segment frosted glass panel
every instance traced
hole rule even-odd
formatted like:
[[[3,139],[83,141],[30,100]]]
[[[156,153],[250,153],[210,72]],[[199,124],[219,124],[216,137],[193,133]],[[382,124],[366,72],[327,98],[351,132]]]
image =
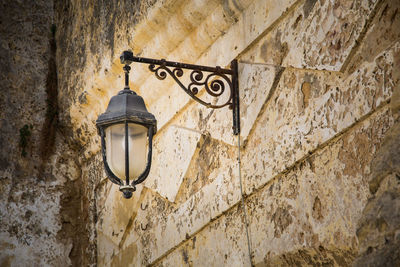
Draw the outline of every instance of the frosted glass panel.
[[[108,164],[112,172],[119,178],[124,180],[125,176],[125,155],[124,151],[125,143],[124,137],[125,137],[125,124],[117,124],[106,128],[106,155]]]
[[[147,128],[141,125],[131,123],[128,124],[129,140],[129,159],[130,171],[129,173],[130,179],[136,179],[144,170],[146,166],[147,160]]]
[[[136,179],[143,171],[146,165],[147,147],[147,128],[138,124],[128,123],[128,133],[129,163],[129,172],[130,180]],[[125,180],[125,124],[117,124],[106,128],[106,151],[107,161],[112,172],[118,177],[123,180]]]

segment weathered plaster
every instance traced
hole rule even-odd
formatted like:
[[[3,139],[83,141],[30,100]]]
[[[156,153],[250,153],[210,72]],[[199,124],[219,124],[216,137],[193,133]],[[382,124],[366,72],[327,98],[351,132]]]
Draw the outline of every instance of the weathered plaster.
[[[373,62],[360,65],[356,72],[347,77],[339,73],[303,71],[287,69],[283,72],[276,90],[256,124],[254,130],[254,136],[251,136],[246,146],[248,153],[244,153],[243,170],[245,181],[246,192],[249,193],[321,145],[358,121],[364,116],[371,112],[390,98],[394,85],[400,82],[395,71],[397,62],[393,59],[399,49],[399,44],[395,43],[392,47],[378,55]],[[383,81],[383,70],[377,65],[380,60],[384,66],[391,66],[385,74],[385,85]],[[263,146],[259,145],[262,140],[270,140]],[[309,92],[305,93],[305,85],[310,86]],[[261,157],[261,160],[255,160]]]
[[[250,229],[253,251],[253,262],[260,266],[268,265],[273,261],[279,263],[275,255],[284,255],[300,249],[309,248],[321,251],[321,256],[309,258],[308,264],[315,264],[320,261],[338,265],[349,265],[357,253],[358,243],[355,235],[357,224],[369,195],[366,176],[369,172],[369,165],[387,130],[394,123],[387,106],[340,137],[335,139],[321,150],[299,162],[287,172],[278,177],[250,196],[246,201],[250,215]],[[225,213],[182,244],[174,249],[155,264],[160,266],[181,265],[201,265],[205,262],[217,265],[231,264],[235,266],[247,265],[245,235],[243,227],[243,212],[239,205],[235,205]],[[375,139],[374,143],[368,143],[368,137]],[[360,154],[369,155],[365,158],[356,157]],[[198,240],[207,240],[204,245]],[[316,252],[309,252],[312,256]],[[352,210],[347,209],[351,206]]]
[[[149,175],[149,179],[145,182],[145,186],[152,189],[168,200],[174,202],[179,189],[189,165],[191,159],[195,151],[201,136],[200,132],[174,126],[170,126],[163,134],[155,137],[153,153],[157,155],[152,162],[152,168]],[[185,143],[181,143],[180,140],[185,140]]]
[[[379,1],[314,1],[305,1],[297,8],[292,10],[285,20],[280,23],[277,27],[260,39],[260,44],[259,48],[248,52],[243,56],[243,60],[254,62],[298,68],[339,71],[357,43],[364,30]]]

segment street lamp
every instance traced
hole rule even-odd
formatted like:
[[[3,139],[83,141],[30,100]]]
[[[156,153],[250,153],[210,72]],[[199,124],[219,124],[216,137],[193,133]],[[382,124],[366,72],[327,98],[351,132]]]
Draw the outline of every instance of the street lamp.
[[[125,88],[116,95],[112,97],[108,105],[106,112],[99,116],[96,123],[101,138],[102,154],[106,172],[110,180],[114,183],[120,185],[120,190],[125,198],[131,198],[132,192],[136,190],[135,186],[145,180],[149,173],[151,165],[152,149],[152,139],[157,130],[156,126],[157,122],[153,114],[149,113],[146,108],[143,98],[138,95],[129,88],[129,75],[130,65],[124,65],[125,77]],[[125,180],[125,185],[122,181]],[[146,147],[148,141],[148,148]]]
[[[114,183],[120,186],[120,190],[125,198],[131,198],[137,184],[142,183],[147,177],[150,171],[152,155],[152,139],[157,130],[157,122],[153,114],[148,112],[143,99],[129,88],[129,79],[130,63],[136,62],[149,64],[150,71],[154,72],[158,79],[164,80],[168,73],[188,95],[201,104],[210,108],[217,109],[228,105],[233,111],[233,133],[238,136],[240,129],[237,60],[231,61],[231,69],[223,69],[219,67],[210,67],[133,56],[132,52],[124,51],[120,57],[125,74],[125,88],[110,99],[106,112],[98,117],[96,123],[101,139],[103,161],[108,178]],[[226,84],[230,91],[229,99],[224,102],[216,104],[204,101],[197,96],[200,86],[204,87],[207,93],[214,97],[219,97],[224,93]],[[183,69],[192,70],[189,77],[191,81],[187,87],[178,79],[183,76]],[[210,73],[204,76],[203,72]]]

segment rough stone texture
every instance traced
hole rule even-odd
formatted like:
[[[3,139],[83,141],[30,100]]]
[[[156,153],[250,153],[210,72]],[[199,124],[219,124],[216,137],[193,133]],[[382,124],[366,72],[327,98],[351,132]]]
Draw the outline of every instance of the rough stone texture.
[[[240,83],[242,130],[242,168],[246,193],[250,195],[247,201],[252,245],[252,262],[261,265],[322,264],[346,266],[351,264],[358,254],[357,225],[369,195],[368,177],[370,173],[370,163],[381,144],[384,134],[394,121],[387,105],[399,84],[398,67],[399,39],[393,30],[379,48],[374,50],[373,57],[364,52],[376,46],[371,40],[376,33],[393,26],[389,22],[396,9],[395,4],[383,2],[349,1],[335,4],[329,1],[299,1],[286,11],[273,28],[264,27],[263,33],[251,47],[243,49],[240,68]],[[230,136],[231,114],[228,110],[211,111],[184,101],[177,88],[163,93],[153,104],[154,94],[149,97],[150,109],[156,104],[157,116],[167,130],[161,129],[155,149],[167,154],[164,143],[171,147],[181,144],[160,141],[167,138],[172,129],[182,127],[181,131],[194,130],[193,134],[202,133],[200,139],[196,138],[197,148],[189,153],[174,152],[161,163],[171,166],[171,158],[187,155],[192,158],[189,164],[178,164],[174,170],[168,170],[172,187],[165,181],[158,190],[151,176],[142,193],[145,210],[139,209],[132,222],[125,230],[126,239],[111,251],[115,254],[103,259],[106,264],[154,264],[163,266],[178,265],[249,265],[244,229],[236,164],[233,160],[237,151],[229,145],[237,142]],[[218,39],[202,58],[226,63],[230,61],[212,56],[219,44],[236,44],[234,38],[228,33]],[[322,18],[332,24],[325,27],[319,40],[314,39],[313,27],[319,27],[318,21]],[[179,112],[172,116],[164,112],[171,100],[184,108],[168,107]],[[255,0],[243,12],[244,18],[262,4]],[[318,54],[304,53],[299,50],[315,49],[314,44],[327,49]],[[266,48],[267,39],[281,45],[271,50],[272,59]],[[229,30],[240,40],[238,28],[241,22],[240,18]],[[343,45],[333,54],[325,40]],[[146,77],[145,87],[158,87],[163,85]],[[174,199],[165,199],[167,190],[177,192]],[[274,21],[264,24],[254,18],[254,25],[274,25]],[[347,30],[332,34],[346,24]],[[294,57],[302,54],[305,58],[297,62]],[[353,57],[358,59],[358,65],[351,64]],[[262,61],[261,55],[274,61]],[[254,62],[277,65],[253,65]],[[335,71],[319,71],[310,69],[330,69]],[[133,252],[135,260],[127,260]],[[303,40],[300,47],[294,40]],[[388,4],[388,11],[381,15]],[[227,220],[235,223],[226,225]]]
[[[322,1],[308,0],[302,2],[301,6],[292,11],[289,19],[285,20],[260,40],[260,46],[246,55],[243,59],[252,62],[259,62],[290,67],[311,69],[315,69],[337,71],[342,68],[352,51],[357,45],[358,39],[363,36],[374,11],[379,1]]]
[[[249,1],[231,15],[234,20],[215,25],[227,33],[208,38],[209,48],[196,46],[189,32],[202,32],[204,23],[216,22],[229,10],[213,1],[208,4],[216,10],[208,17],[201,13],[193,17],[199,21],[198,28],[189,23],[187,30],[180,28],[172,16],[170,24],[182,33],[178,39],[168,41],[168,33],[164,32],[143,49],[143,56],[157,56],[162,47],[162,57],[211,65],[216,64],[227,65],[234,55],[240,54],[240,84],[242,131],[242,170],[247,198],[253,265],[323,264],[346,266],[351,264],[358,254],[357,225],[369,195],[368,177],[370,173],[370,162],[381,145],[384,134],[394,121],[387,105],[399,85],[399,40],[396,30],[388,31],[378,49],[372,40],[377,34],[398,24],[397,20],[390,21],[397,8],[396,4],[383,1],[301,1],[284,3],[280,6],[268,1]],[[161,127],[154,146],[157,156],[151,175],[138,196],[144,208],[134,205],[121,224],[110,225],[107,221],[120,220],[121,216],[110,209],[114,193],[107,189],[100,194],[106,201],[100,217],[112,216],[98,224],[98,231],[99,264],[110,265],[132,264],[137,265],[249,265],[243,215],[239,202],[240,196],[236,159],[237,148],[233,147],[237,140],[231,136],[231,112],[226,109],[211,111],[192,103],[171,81],[156,82],[143,66],[135,66],[136,70],[132,75],[135,85],[142,84],[138,89],[159,121]],[[85,107],[93,109],[91,103],[98,101],[104,106],[107,102],[88,91],[88,104],[82,103],[83,114],[89,114]],[[169,12],[173,9],[187,15],[197,4],[179,4],[162,12]],[[110,83],[102,72],[95,82],[102,93]],[[144,31],[148,22],[144,20],[134,31]],[[147,14],[149,18],[158,12],[156,6]],[[121,72],[112,64],[112,71],[114,76]],[[111,229],[123,229],[116,237]],[[221,55],[221,46],[228,52]],[[105,96],[115,94],[111,90]]]
[[[384,50],[391,46],[400,39],[400,29],[396,26],[400,24],[399,11],[400,13],[400,3],[397,1],[380,1],[377,6],[376,13],[370,20],[369,26],[366,30],[364,35],[358,44],[359,47],[354,51],[354,55],[348,60],[348,65],[347,69],[343,69],[350,73],[355,71],[362,62],[369,62]],[[385,69],[386,66],[380,65],[380,69]],[[396,58],[397,62],[399,59],[397,56]],[[399,75],[398,71],[395,75]],[[398,90],[394,90],[395,93]]]
[[[192,238],[183,243],[180,247],[175,250],[163,260],[153,265],[155,266],[240,266],[244,266],[249,264],[249,260],[247,252],[246,239],[245,231],[243,221],[241,220],[240,211],[235,210],[228,213],[222,218],[211,223],[208,227]]]
[[[250,230],[252,241],[254,263],[258,266],[284,266],[305,262],[310,265],[326,264],[344,266],[350,265],[357,253],[358,243],[355,235],[357,224],[369,194],[367,184],[368,167],[387,130],[394,123],[386,107],[339,138],[335,139],[326,147],[300,162],[294,167],[255,193],[247,201],[250,218]],[[215,221],[172,251],[155,265],[167,266],[176,265],[209,265],[214,262],[216,266],[230,264],[237,266],[249,263],[243,254],[246,249],[245,235],[243,227],[243,215],[240,206],[235,205]],[[374,143],[365,143],[365,136],[373,137]],[[355,157],[360,153],[369,156],[366,158]],[[215,225],[221,225],[219,231],[214,229]],[[154,240],[150,232],[147,238]],[[351,166],[358,166],[354,171]],[[346,208],[352,206],[352,211]]]
[[[268,258],[266,262],[259,263],[254,266],[258,267],[271,267],[275,266],[279,267],[290,266],[351,266],[354,256],[346,250],[342,250],[335,248],[331,249],[320,246],[320,247],[313,249],[301,249],[297,251],[293,252],[284,253],[284,254]]]
[[[383,76],[375,62],[359,66],[358,76],[352,75],[347,77],[337,73],[304,71],[287,69],[278,77],[279,81],[270,100],[258,118],[258,123],[253,130],[254,135],[250,137],[246,147],[250,153],[244,153],[243,168],[246,190],[249,193],[303,157],[341,132],[384,103],[391,96],[392,86],[382,86],[381,78]],[[388,65],[398,64],[392,59],[398,52],[400,47],[396,44],[395,48],[382,53],[376,59],[384,58]],[[392,80],[396,73],[393,71],[385,77],[394,84],[399,84],[400,79],[396,78]],[[264,145],[260,147],[261,140],[271,140]],[[261,159],[256,161],[261,154]]]
[[[400,1],[378,0],[315,1],[311,0],[223,0],[108,1],[92,3],[75,0],[51,3],[37,2],[9,19],[2,19],[0,45],[2,85],[1,97],[2,127],[1,141],[10,145],[3,148],[0,159],[1,172],[0,263],[4,265],[26,265],[28,261],[38,265],[159,266],[304,266],[392,265],[398,263],[399,239],[399,136],[400,36]],[[241,135],[238,140],[232,133],[232,115],[230,109],[210,110],[194,102],[169,78],[159,82],[144,64],[132,64],[131,87],[143,96],[150,111],[156,115],[159,129],[154,141],[153,165],[148,181],[138,186],[132,200],[123,199],[117,187],[106,178],[100,153],[100,142],[94,123],[98,115],[104,111],[110,98],[122,88],[123,78],[118,56],[126,48],[141,56],[225,67],[235,58],[239,60]],[[247,247],[245,219],[249,222],[251,256]],[[20,6],[17,1],[5,9],[12,16]],[[15,37],[19,25],[33,34]],[[246,214],[241,204],[240,180],[243,184]],[[29,60],[24,63],[15,51],[30,54]],[[202,90],[198,96],[214,103],[218,101],[206,95]],[[241,177],[239,177],[238,148],[241,154]],[[52,22],[56,25],[53,38],[50,32]],[[189,81],[187,71],[182,81]]]
[[[400,150],[400,124],[398,121],[386,134],[383,144],[376,154],[376,157],[371,165],[371,174],[369,183],[370,189],[373,195],[368,202],[364,210],[357,233],[360,244],[360,252],[361,256],[355,261],[355,266],[384,266],[389,262],[395,266],[400,265],[400,256],[398,252],[400,248],[400,164],[399,160]]]
[[[168,200],[174,202],[180,186],[198,144],[201,134],[198,132],[188,129],[171,126],[163,134],[156,137],[154,143],[154,154],[160,156],[154,158],[149,176],[151,177],[146,181],[146,186],[152,189]],[[185,140],[184,144],[180,143],[180,140]],[[171,169],[170,166],[177,166]]]
[[[97,211],[98,213],[98,218],[96,231],[98,240],[104,240],[99,245],[107,244],[106,248],[98,247],[98,259],[101,263],[104,258],[108,258],[114,251],[118,249],[119,245],[124,241],[125,230],[132,222],[132,220],[136,215],[142,201],[142,199],[139,199],[142,188],[139,188],[133,198],[128,201],[123,201],[123,197],[117,187],[111,187],[106,200],[102,206],[101,204],[102,209]],[[115,250],[110,250],[111,246]]]
[[[333,248],[345,250],[354,256],[357,252],[357,241],[355,234],[357,223],[361,216],[361,212],[367,200],[368,195],[367,182],[366,178],[369,173],[369,165],[383,137],[384,133],[392,124],[392,120],[386,116],[390,114],[386,108],[332,142],[325,148],[306,158],[291,169],[288,173],[276,178],[261,191],[250,198],[252,214],[251,230],[253,238],[254,256],[255,263],[263,260],[268,262],[270,257],[306,247],[317,249],[320,245],[329,250]],[[366,136],[373,138],[374,142],[366,142]],[[265,233],[264,237],[256,233]],[[356,157],[361,154],[365,157]]]
[[[389,174],[396,174],[400,173],[400,158],[396,156],[398,156],[400,152],[400,124],[396,124],[387,134],[384,142],[380,150],[371,167],[371,180],[369,181],[370,187],[370,192],[375,193],[379,188],[382,180]]]
[[[61,266],[79,262],[75,256],[81,254],[78,238],[74,234],[80,233],[82,222],[79,218],[69,219],[73,212],[79,216],[82,212],[79,201],[80,195],[76,193],[72,185],[80,174],[77,159],[70,156],[77,154],[72,145],[67,143],[60,131],[63,123],[58,120],[58,95],[56,60],[56,43],[54,37],[55,28],[52,27],[53,7],[52,1],[1,1],[0,6],[0,107],[1,127],[0,142],[1,146],[0,163],[0,266]],[[73,193],[75,198],[79,200],[75,203],[67,201]],[[67,229],[72,220],[75,224],[73,231]],[[65,209],[66,202],[74,211]]]
[[[94,224],[97,219],[95,192],[98,182],[105,176],[102,167],[96,159],[85,157],[85,147],[91,143],[80,142],[79,136],[87,134],[86,128],[73,127],[75,121],[71,119],[70,109],[77,101],[84,102],[86,97],[78,95],[78,86],[84,79],[79,70],[88,64],[91,53],[100,53],[107,38],[114,38],[114,24],[109,22],[113,16],[114,3],[104,3],[102,7],[94,4],[90,6],[78,1],[0,1],[0,56],[1,98],[0,103],[1,121],[0,188],[1,192],[0,217],[0,266],[88,266],[96,264],[96,235]],[[136,23],[145,12],[147,5],[143,2],[135,2],[127,1],[118,3],[118,8],[125,11],[124,16]],[[90,40],[83,38],[83,26],[73,19],[78,17],[87,23]],[[106,27],[98,27],[98,21],[107,25],[107,32],[103,32]],[[88,10],[93,10],[93,16],[86,17]],[[93,24],[91,18],[98,20]],[[79,37],[73,36],[76,32]]]

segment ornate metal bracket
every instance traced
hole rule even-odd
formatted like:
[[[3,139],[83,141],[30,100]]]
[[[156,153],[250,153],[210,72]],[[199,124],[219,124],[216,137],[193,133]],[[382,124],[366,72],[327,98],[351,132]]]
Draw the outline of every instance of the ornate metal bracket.
[[[237,60],[233,60],[231,63],[230,69],[225,69],[218,67],[212,67],[168,61],[163,59],[159,60],[134,56],[132,52],[128,51],[124,51],[120,58],[122,64],[129,65],[133,62],[144,63],[149,64],[149,70],[155,73],[155,76],[160,80],[164,80],[167,76],[168,73],[175,81],[188,95],[199,103],[207,107],[215,109],[221,108],[227,106],[233,111],[233,131],[234,135],[238,135],[240,132],[239,96],[238,79],[238,67]],[[197,96],[201,87],[204,87],[207,93],[214,97],[220,97],[225,91],[226,84],[229,88],[230,92],[229,98],[223,103],[213,104],[210,102],[205,102]],[[184,73],[183,69],[187,69],[192,70],[190,74],[190,83],[186,87],[180,80]],[[203,72],[209,73],[206,76]]]

